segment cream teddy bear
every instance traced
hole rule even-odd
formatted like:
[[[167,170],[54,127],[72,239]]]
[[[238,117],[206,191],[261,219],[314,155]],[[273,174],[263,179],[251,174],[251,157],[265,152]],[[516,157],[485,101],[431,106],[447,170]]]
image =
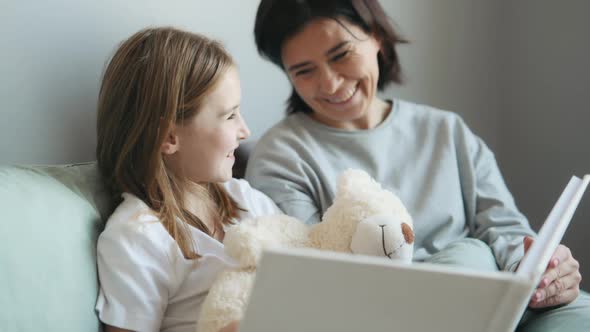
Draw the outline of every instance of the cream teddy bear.
[[[310,232],[311,247],[326,250],[376,256],[385,256],[391,259],[397,259],[406,262],[411,262],[413,254],[413,246],[414,238],[412,218],[398,197],[391,192],[383,188],[365,172],[360,170],[346,170],[339,176],[336,194],[333,204],[329,207],[323,216],[321,223],[313,226]]]
[[[256,267],[262,255],[263,250],[280,247],[285,248],[294,248],[309,247],[309,227],[297,219],[284,215],[273,215],[245,220],[229,228],[226,233],[223,241],[225,252],[237,262],[239,267],[221,272],[211,288],[202,306],[197,327],[197,332],[215,332],[235,320],[241,320],[247,303],[254,279]]]
[[[413,243],[414,237],[412,220],[399,198],[389,191],[384,189],[365,172],[358,170],[346,170],[339,176],[336,195],[333,204],[324,214],[320,224],[309,226],[294,218],[284,215],[268,216],[246,220],[229,228],[223,241],[226,253],[238,263],[238,268],[222,272],[216,280],[202,306],[197,327],[197,332],[216,332],[232,321],[242,319],[252,286],[257,265],[265,249],[278,248],[309,248],[366,255],[381,256],[406,262],[411,262],[413,253]]]

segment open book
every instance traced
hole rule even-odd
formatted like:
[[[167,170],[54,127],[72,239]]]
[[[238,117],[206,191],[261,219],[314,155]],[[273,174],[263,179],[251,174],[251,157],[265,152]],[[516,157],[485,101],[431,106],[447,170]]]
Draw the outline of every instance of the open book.
[[[511,331],[515,329],[555,250],[560,242],[590,179],[590,174],[582,179],[573,177],[559,198],[539,232],[538,236],[521,262],[516,273],[504,272],[485,272],[432,264],[416,264],[408,265],[375,257],[359,256],[313,250],[278,250],[266,252],[261,261],[245,316],[241,324],[240,332],[268,332],[272,331],[295,332],[331,331],[346,332],[394,331],[487,331],[492,332]]]

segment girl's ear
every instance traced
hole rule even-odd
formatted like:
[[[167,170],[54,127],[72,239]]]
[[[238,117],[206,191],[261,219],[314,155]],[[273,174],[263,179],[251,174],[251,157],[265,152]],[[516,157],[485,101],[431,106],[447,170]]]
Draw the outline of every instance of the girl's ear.
[[[160,150],[162,154],[167,155],[171,155],[175,153],[179,150],[180,146],[179,142],[179,138],[176,132],[176,128],[173,124],[172,126],[169,131],[169,132],[161,146]]]

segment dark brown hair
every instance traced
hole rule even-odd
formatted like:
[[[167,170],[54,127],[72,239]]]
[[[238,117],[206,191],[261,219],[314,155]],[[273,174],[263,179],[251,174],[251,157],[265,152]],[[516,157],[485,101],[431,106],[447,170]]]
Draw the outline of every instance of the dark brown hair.
[[[281,51],[284,41],[300,32],[307,23],[318,18],[330,18],[339,21],[343,19],[356,25],[367,33],[375,36],[382,46],[378,56],[379,74],[377,88],[381,91],[392,82],[401,83],[401,67],[396,49],[396,44],[408,42],[395,31],[391,21],[377,0],[262,0],[257,11],[254,30],[255,40],[259,53],[284,70],[281,55]],[[287,113],[302,112],[308,113],[312,111],[293,89],[287,103]]]
[[[237,216],[239,208],[237,204],[219,184],[211,183],[198,186],[179,174],[174,174],[161,155],[160,149],[172,125],[181,124],[196,115],[204,101],[226,71],[234,65],[233,60],[220,44],[201,35],[170,28],[149,28],[136,33],[121,44],[110,61],[103,76],[98,101],[97,132],[97,159],[100,170],[107,183],[115,202],[120,200],[121,192],[129,192],[145,202],[157,215],[186,258],[191,259],[198,258],[189,226],[193,226],[210,235]],[[185,205],[185,190],[188,186],[197,190],[207,209],[214,218],[214,230],[209,229],[205,223],[187,209]]]

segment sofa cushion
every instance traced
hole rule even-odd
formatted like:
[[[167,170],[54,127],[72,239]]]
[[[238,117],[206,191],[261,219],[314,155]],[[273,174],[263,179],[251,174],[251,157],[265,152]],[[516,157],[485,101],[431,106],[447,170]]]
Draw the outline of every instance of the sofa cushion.
[[[110,210],[107,194],[103,186],[95,163],[73,165],[24,167],[20,166],[0,167],[0,286],[2,290],[0,298],[0,330],[13,331],[100,331],[100,325],[94,310],[98,289],[96,265],[96,241]]]

